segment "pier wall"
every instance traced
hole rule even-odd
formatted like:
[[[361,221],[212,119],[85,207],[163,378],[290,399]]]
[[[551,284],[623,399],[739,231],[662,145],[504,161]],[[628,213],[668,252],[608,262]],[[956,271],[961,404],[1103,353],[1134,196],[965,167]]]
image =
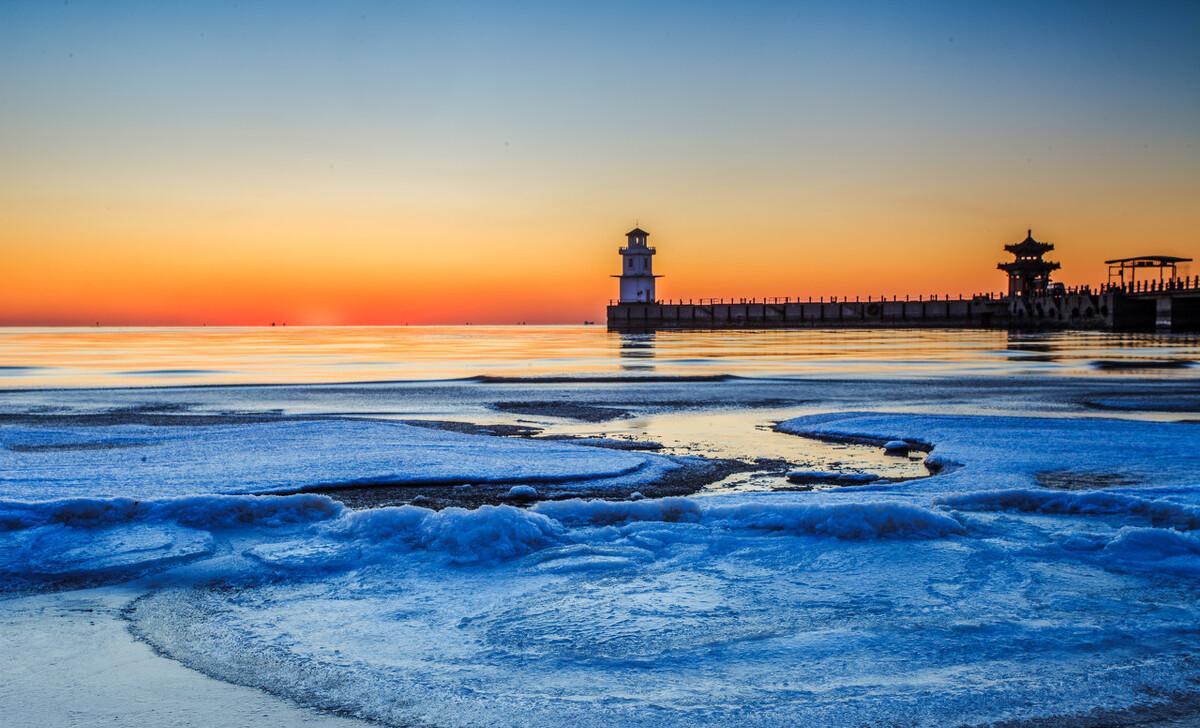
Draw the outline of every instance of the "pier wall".
[[[1128,313],[1130,307],[1127,301],[1117,301],[1115,292],[1101,292],[1085,288],[1031,297],[1013,297],[1005,299],[1009,318],[1008,325],[1013,328],[1068,328],[1101,329],[1115,328],[1115,320],[1119,313]]]
[[[1007,319],[1007,305],[994,299],[953,299],[947,300],[895,301],[775,302],[768,301],[701,303],[638,303],[616,304],[608,306],[608,326],[615,329],[658,329],[838,327],[989,327],[1004,324],[1000,319]]]
[[[1030,298],[1014,297],[1007,299],[1010,316],[1010,326],[1017,328],[1070,328],[1145,331],[1200,331],[1200,282],[1193,278],[1151,282],[1134,287],[1105,286],[1095,289],[1084,287],[1069,289]]]
[[[1061,288],[1043,295],[1006,297],[988,296],[953,299],[838,301],[793,301],[786,299],[735,301],[669,302],[610,304],[607,311],[609,327],[617,330],[664,329],[897,327],[932,328],[938,327],[1200,331],[1200,279],[1184,279],[1137,287]]]

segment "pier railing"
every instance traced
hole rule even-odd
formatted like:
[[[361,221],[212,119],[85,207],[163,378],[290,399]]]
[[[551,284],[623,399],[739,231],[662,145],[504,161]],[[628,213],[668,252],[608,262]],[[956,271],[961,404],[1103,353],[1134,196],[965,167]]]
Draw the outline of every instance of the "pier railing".
[[[1200,291],[1200,275],[1167,278],[1158,280],[1153,279],[1121,283],[1106,284],[1102,287],[1102,291],[1119,290],[1127,294],[1160,293],[1169,292],[1191,292]]]
[[[736,297],[715,297],[657,300],[652,303],[666,305],[781,305],[807,303],[839,303],[971,301],[977,302],[1000,301],[1007,297],[1004,293],[984,292],[969,295],[959,294],[902,295],[832,296],[785,296],[740,298]],[[1122,283],[1107,283],[1094,287],[1087,285],[1064,287],[1053,287],[1045,292],[1045,296],[1101,295],[1115,291],[1119,291],[1128,295],[1174,292],[1200,292],[1200,275],[1151,280]],[[618,305],[620,301],[610,300],[608,305]]]
[[[714,297],[709,298],[665,299],[657,300],[652,303],[663,305],[739,305],[743,304],[762,305],[780,305],[810,303],[857,303],[963,301],[1000,301],[1004,294],[988,292],[973,294],[969,296],[962,294],[935,294],[910,296],[888,295],[846,296],[799,296],[732,298]],[[619,301],[610,299],[609,305],[619,305]]]

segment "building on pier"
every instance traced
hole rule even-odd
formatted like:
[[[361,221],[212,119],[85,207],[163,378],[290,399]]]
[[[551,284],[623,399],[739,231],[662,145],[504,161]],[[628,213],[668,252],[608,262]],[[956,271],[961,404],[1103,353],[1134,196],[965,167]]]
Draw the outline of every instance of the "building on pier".
[[[622,274],[612,276],[620,279],[619,303],[654,303],[656,299],[656,278],[661,277],[653,274],[652,264],[656,249],[647,245],[648,233],[637,226],[627,233],[627,245],[618,249],[622,259]]]
[[[1054,248],[1053,244],[1035,240],[1030,229],[1023,241],[1005,246],[1005,250],[1015,256],[1015,261],[997,264],[997,268],[1008,273],[1008,293],[1010,297],[1016,296],[1031,297],[1045,294],[1050,288],[1050,273],[1060,268],[1060,263],[1044,260],[1043,256]]]
[[[1192,262],[1192,258],[1162,255],[1148,255],[1135,257],[1105,260],[1108,267],[1108,285],[1123,288],[1137,286],[1137,271],[1148,271],[1150,275],[1143,275],[1143,281],[1152,280],[1153,271],[1158,270],[1158,281],[1169,280],[1174,280],[1178,278],[1178,265]]]
[[[627,234],[628,244],[618,250],[622,258],[619,300],[610,302],[607,311],[608,328],[619,331],[644,331],[661,329],[818,328],[881,327],[914,328],[956,327],[1063,328],[1110,330],[1177,330],[1200,331],[1200,276],[1177,276],[1177,266],[1191,259],[1161,255],[1110,260],[1110,281],[1105,285],[1067,287],[1050,279],[1061,264],[1043,258],[1055,246],[1033,239],[1031,229],[1023,241],[1004,247],[1016,259],[997,266],[1009,276],[1008,294],[977,294],[970,296],[824,296],[717,299],[706,298],[670,301],[657,300],[652,262],[655,250],[647,246],[648,233],[636,227]],[[1159,273],[1157,281],[1145,274],[1155,270]]]

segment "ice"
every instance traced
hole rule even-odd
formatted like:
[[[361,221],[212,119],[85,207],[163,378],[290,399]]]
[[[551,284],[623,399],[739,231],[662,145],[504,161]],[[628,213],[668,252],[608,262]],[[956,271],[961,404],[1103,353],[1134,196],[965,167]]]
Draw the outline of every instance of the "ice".
[[[369,520],[371,528],[367,538],[387,541],[392,548],[420,548],[448,554],[455,563],[462,563],[503,560],[561,542],[563,529],[560,524],[540,514],[508,506],[483,506],[477,509],[449,508],[437,512],[409,506],[398,508],[381,509],[370,513],[353,513],[345,521],[354,521],[343,528],[341,521],[331,524],[328,531],[340,534],[363,534],[365,530],[358,521]],[[397,520],[398,524],[382,523],[390,518]]]
[[[351,554],[355,564],[383,560],[416,550],[438,553],[454,564],[502,561],[566,541],[565,530],[559,522],[538,513],[509,506],[483,506],[477,509],[449,508],[439,511],[413,506],[403,506],[358,511],[347,511],[337,518],[321,524],[299,540],[253,548],[250,555],[261,561],[290,568],[311,568],[324,570],[347,564]]]
[[[567,500],[539,504],[536,511],[572,525],[613,525],[638,521],[703,523],[728,529],[743,529],[786,532],[796,534],[829,536],[846,539],[928,537],[932,538],[963,533],[963,526],[950,516],[910,504],[893,502],[826,503],[761,502],[756,499],[744,502],[717,502],[703,503],[683,497],[630,502]]]
[[[0,573],[25,578],[98,576],[120,571],[160,569],[213,551],[216,534],[251,529],[259,533],[315,524],[345,512],[342,506],[324,495],[299,494],[287,496],[194,496],[154,500],[79,498],[45,502],[0,501]]]
[[[575,500],[542,502],[534,506],[537,512],[570,526],[622,524],[637,521],[699,523],[703,505],[699,499],[675,497],[658,499],[645,499],[634,501]]]
[[[0,551],[6,573],[86,575],[124,569],[153,574],[153,587],[127,610],[132,631],[160,651],[208,675],[265,690],[305,705],[393,725],[821,726],[986,724],[1030,720],[1057,723],[1136,708],[1148,714],[1196,694],[1200,589],[1200,465],[1194,425],[1114,420],[834,412],[788,420],[781,431],[845,441],[928,443],[939,475],[863,488],[626,500],[572,499],[439,511],[413,506],[352,510],[318,494],[106,498],[95,492],[48,502],[0,502]],[[457,469],[484,463],[495,478],[512,469],[551,473],[566,444],[473,438],[442,448],[452,458],[482,447]],[[381,465],[390,436],[426,451],[436,444],[385,429],[364,449]],[[1095,491],[1041,488],[1039,475],[1068,468]],[[103,464],[139,446],[82,450]],[[614,457],[655,458],[638,452],[596,451]],[[78,445],[77,432],[58,444]]]
[[[517,485],[508,490],[504,497],[511,500],[532,500],[537,499],[539,495],[537,490],[531,486],[525,485]]]
[[[652,510],[617,507],[651,505],[569,501],[539,504],[539,514],[502,507],[486,514],[506,544],[529,525],[516,514],[540,515],[549,521],[535,540],[486,561],[456,562],[460,549],[420,537],[430,516],[407,510],[403,536],[384,526],[382,544],[397,543],[391,555],[358,562],[336,573],[225,592],[202,589],[167,590],[140,600],[131,616],[136,629],[160,649],[207,673],[242,684],[259,685],[307,705],[335,709],[390,724],[640,726],[705,725],[935,725],[1016,720],[1159,702],[1157,696],[1189,689],[1192,626],[1199,615],[1194,584],[1165,584],[1060,555],[1048,530],[1018,550],[929,509],[801,509],[783,499],[745,497],[694,509],[682,505],[696,499],[671,499]],[[860,522],[870,512],[891,513],[884,521],[920,523],[919,538],[890,538],[877,526],[868,533],[831,528],[846,539],[813,534],[812,522]],[[1189,555],[1159,546],[1164,561]]]
[[[884,443],[892,439],[920,443],[933,448],[926,464],[934,468],[963,465],[947,475],[907,484],[904,490],[960,492],[1007,487],[1016,488],[1036,485],[1038,473],[1074,467],[1097,473],[1119,474],[1130,480],[1155,485],[1196,485],[1200,471],[1200,450],[1192,445],[1200,435],[1196,425],[1180,423],[1156,423],[1098,418],[1071,418],[965,415],[936,415],[851,412],[804,416],[779,423],[778,429],[791,434],[835,440]]]
[[[1164,499],[1149,499],[1136,496],[1104,491],[1080,492],[1064,492],[1024,489],[1011,489],[937,498],[934,503],[961,510],[990,511],[1017,511],[1029,513],[1083,515],[1129,516],[1147,520],[1156,526],[1187,530],[1200,529],[1200,506],[1179,503]]]
[[[141,525],[95,529],[84,529],[61,525],[49,525],[22,531],[7,533],[0,537],[0,573],[26,578],[49,577],[92,576],[114,572],[158,567],[211,553],[214,542],[210,534],[193,529],[160,525]]]
[[[127,425],[51,429],[0,424],[0,451],[8,450],[0,464],[0,499],[50,500],[79,496],[122,496],[144,498],[211,493],[290,492],[321,485],[455,483],[548,483],[564,488],[582,485],[591,487],[630,486],[653,482],[680,465],[673,459],[646,453],[580,446],[560,441],[536,442],[520,439],[469,435],[382,421],[326,419],[309,421],[182,427]]]
[[[784,532],[802,535],[830,536],[841,539],[936,538],[965,533],[963,525],[952,517],[920,506],[894,502],[868,502],[821,504],[777,504],[748,502],[712,507],[706,513],[705,521],[740,528]]]
[[[485,506],[475,509],[452,508],[436,511],[411,505],[350,512],[325,496],[304,494],[288,496],[209,496],[143,501],[124,499],[0,504],[0,545],[5,549],[4,572],[35,576],[73,571],[79,574],[104,571],[120,566],[160,566],[211,548],[212,534],[253,529],[258,540],[269,539],[272,529],[284,532],[279,540],[251,545],[245,555],[260,563],[297,572],[322,572],[385,559],[416,550],[443,555],[449,564],[491,563],[509,560],[549,547],[591,538],[570,528],[624,524],[696,523],[721,531],[756,531],[798,535],[830,536],[841,539],[936,538],[963,533],[963,526],[951,516],[906,503],[878,502],[816,504],[704,501],[682,498],[631,501],[569,500],[540,503],[532,511],[508,506]],[[675,536],[666,531],[657,537],[660,544]]]
[[[1200,541],[1195,535],[1154,528],[1127,527],[1118,532],[1117,536],[1104,546],[1105,555],[1119,565],[1123,562],[1131,566],[1148,567],[1159,573],[1176,573],[1193,577],[1200,577]]]
[[[0,532],[16,530],[50,524],[59,524],[83,527],[97,527],[133,523],[167,523],[202,529],[215,530],[252,526],[256,528],[315,522],[340,514],[344,510],[340,504],[326,496],[314,494],[294,494],[285,496],[192,496],[146,500],[127,498],[73,498],[54,501],[0,501]]]

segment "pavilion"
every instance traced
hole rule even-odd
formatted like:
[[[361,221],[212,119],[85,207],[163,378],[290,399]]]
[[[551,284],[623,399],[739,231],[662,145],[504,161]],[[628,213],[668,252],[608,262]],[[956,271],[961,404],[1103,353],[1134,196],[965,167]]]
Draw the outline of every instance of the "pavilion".
[[[1043,256],[1054,248],[1053,244],[1035,240],[1030,229],[1022,242],[1005,246],[1005,250],[1015,256],[1015,261],[997,264],[997,268],[1008,273],[1009,279],[1008,296],[1030,296],[1044,293],[1050,288],[1050,273],[1060,268],[1060,263],[1044,260]]]

